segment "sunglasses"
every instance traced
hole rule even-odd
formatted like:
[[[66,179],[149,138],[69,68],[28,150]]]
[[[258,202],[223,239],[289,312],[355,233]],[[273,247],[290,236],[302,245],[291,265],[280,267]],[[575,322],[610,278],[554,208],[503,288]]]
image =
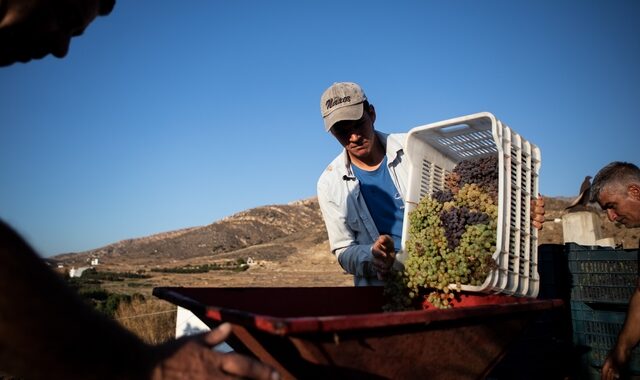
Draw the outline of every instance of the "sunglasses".
[[[336,124],[331,128],[331,132],[335,137],[340,138],[347,138],[355,133],[359,133],[364,130],[368,121],[364,116],[360,119],[355,121],[346,121],[340,122]]]

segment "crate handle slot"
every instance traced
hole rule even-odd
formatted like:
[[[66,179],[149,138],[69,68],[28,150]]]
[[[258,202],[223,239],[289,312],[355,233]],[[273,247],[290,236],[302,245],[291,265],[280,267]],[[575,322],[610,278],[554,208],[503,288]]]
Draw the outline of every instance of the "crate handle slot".
[[[453,125],[444,127],[439,131],[443,134],[457,133],[458,132],[467,130],[471,128],[468,124],[456,124],[458,125]]]

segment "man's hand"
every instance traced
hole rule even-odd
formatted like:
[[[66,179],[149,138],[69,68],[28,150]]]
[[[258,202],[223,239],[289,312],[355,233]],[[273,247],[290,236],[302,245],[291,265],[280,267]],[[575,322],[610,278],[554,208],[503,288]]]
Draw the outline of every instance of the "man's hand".
[[[545,203],[544,198],[540,195],[538,195],[537,199],[531,201],[532,205],[532,210],[531,217],[533,225],[536,229],[540,230],[543,228],[543,224],[545,220]]]
[[[32,59],[39,59],[49,54],[62,58],[67,54],[71,38],[82,34],[87,26],[99,15],[106,15],[110,13],[115,4],[115,0],[0,0],[0,66],[6,66],[18,62],[27,62]]]
[[[383,280],[389,272],[395,260],[394,240],[388,235],[381,235],[374,243],[371,250],[373,257],[373,265],[377,273],[379,279]]]
[[[251,358],[234,353],[222,353],[211,350],[214,346],[224,341],[231,331],[231,324],[225,323],[209,332],[194,336],[186,337],[166,343],[156,348],[156,352],[160,359],[153,372],[152,379],[157,380],[180,379],[222,379],[233,378],[271,380],[277,380],[281,378],[275,370],[266,365]]]
[[[629,359],[631,354],[629,350],[619,349],[616,347],[610,352],[605,361],[602,368],[601,375],[601,380],[614,380],[620,378],[620,371],[622,367],[626,364]]]

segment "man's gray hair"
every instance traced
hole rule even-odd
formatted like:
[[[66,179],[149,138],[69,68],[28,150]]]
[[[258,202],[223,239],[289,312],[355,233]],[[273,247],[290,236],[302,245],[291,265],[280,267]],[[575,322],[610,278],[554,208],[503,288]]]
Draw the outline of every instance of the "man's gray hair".
[[[619,185],[626,186],[633,182],[640,184],[640,169],[635,165],[630,163],[617,161],[609,164],[602,168],[595,176],[591,185],[590,198],[591,202],[598,202],[599,194],[606,186],[613,185]]]

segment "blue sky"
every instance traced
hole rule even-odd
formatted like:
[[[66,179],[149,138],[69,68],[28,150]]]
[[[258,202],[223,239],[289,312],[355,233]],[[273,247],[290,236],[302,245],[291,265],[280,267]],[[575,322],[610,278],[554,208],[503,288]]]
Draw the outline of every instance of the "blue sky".
[[[254,1],[180,1],[119,0],[111,15],[97,19],[82,36],[74,39],[66,59],[50,58],[0,69],[0,216],[25,236],[43,256],[91,249],[124,239],[210,223],[237,212],[256,206],[285,203],[314,196],[317,177],[341,147],[323,128],[318,101],[323,90],[337,80],[360,82],[377,112],[376,129],[389,132],[405,132],[420,125],[487,110],[542,150],[540,189],[545,196],[575,196],[583,178],[612,160],[638,162],[640,106],[640,1],[551,0],[547,1]]]

